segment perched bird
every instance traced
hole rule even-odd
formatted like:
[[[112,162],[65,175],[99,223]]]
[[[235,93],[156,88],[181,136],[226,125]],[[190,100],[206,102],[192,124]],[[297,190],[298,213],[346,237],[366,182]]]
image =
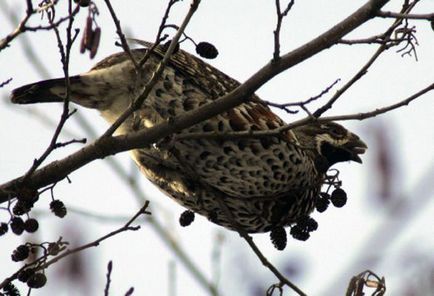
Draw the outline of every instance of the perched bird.
[[[258,138],[222,139],[191,139],[174,137],[151,146],[133,150],[131,154],[141,170],[147,178],[181,205],[196,213],[206,216],[210,221],[231,229],[242,228],[249,233],[264,232],[291,225],[299,218],[308,215],[313,211],[328,168],[338,162],[349,161],[361,162],[359,155],[364,153],[367,147],[360,138],[335,122],[321,123],[315,122],[289,130],[281,135]],[[189,110],[195,109],[218,98],[241,84],[205,62],[182,50],[178,50],[171,58],[160,79],[140,108],[121,125],[116,134],[123,134],[151,127]],[[99,62],[89,72],[70,77],[71,101],[82,106],[99,110],[106,121],[112,124],[141,92],[164,54],[164,47],[157,47],[144,65],[142,75],[138,76],[128,55],[123,52],[112,55]],[[285,124],[261,99],[254,95],[241,105],[183,130],[178,134],[205,132],[264,131],[280,127]],[[63,102],[66,93],[64,78],[40,81],[17,88],[11,94],[12,103],[25,104],[48,102]],[[144,56],[148,48],[132,49],[133,57],[138,60]],[[227,209],[231,212],[233,217],[229,217]]]

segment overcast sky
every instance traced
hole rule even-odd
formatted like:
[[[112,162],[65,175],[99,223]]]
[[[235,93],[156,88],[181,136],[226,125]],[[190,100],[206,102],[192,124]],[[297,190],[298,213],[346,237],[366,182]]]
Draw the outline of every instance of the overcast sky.
[[[337,166],[350,201],[342,210],[333,208],[315,217],[319,223],[319,228],[306,243],[289,239],[287,248],[282,252],[274,249],[267,234],[254,235],[254,239],[270,260],[287,275],[293,265],[300,273],[288,276],[309,295],[342,295],[350,277],[368,268],[385,277],[391,296],[403,291],[400,281],[407,278],[406,271],[419,268],[418,254],[422,254],[423,263],[433,266],[434,233],[432,228],[434,209],[433,195],[434,165],[434,96],[432,92],[405,107],[374,119],[342,123],[358,135],[371,147],[363,158],[364,164],[344,163]],[[48,144],[55,128],[37,116],[57,122],[62,110],[57,105],[13,106],[6,99],[12,89],[37,80],[63,76],[54,32],[29,32],[15,39],[11,47],[0,52],[0,82],[13,77],[12,83],[0,89],[0,139],[0,182],[4,183],[23,174]],[[169,271],[175,265],[177,295],[203,295],[207,294],[152,229],[145,224],[140,231],[119,234],[94,250],[85,252],[85,267],[92,279],[88,284],[76,283],[61,294],[58,289],[65,289],[62,267],[48,269],[48,286],[31,295],[49,295],[56,291],[56,295],[101,295],[104,287],[107,261],[114,260],[111,295],[122,295],[131,286],[135,287],[135,295],[169,295]],[[143,178],[138,178],[138,186],[151,203],[153,216],[165,226],[209,279],[217,276],[222,295],[252,295],[252,285],[264,289],[278,281],[261,264],[238,234],[219,227],[198,216],[190,227],[181,228],[176,220],[184,209],[158,191]],[[242,83],[271,59],[273,48],[273,31],[276,21],[274,1],[252,0],[247,1],[210,0],[202,2],[186,31],[195,41],[209,41],[217,47],[220,54],[211,64]],[[432,83],[434,79],[434,37],[429,22],[412,22],[416,26],[419,45],[417,49],[418,61],[411,57],[402,58],[395,48],[382,56],[365,77],[346,93],[326,115],[339,115],[372,110],[401,100]],[[264,99],[279,103],[303,100],[318,94],[339,77],[339,88],[365,64],[377,47],[365,45],[340,45],[327,50],[278,76],[258,90],[257,94]],[[109,216],[132,216],[139,206],[134,194],[116,175],[105,160],[98,160],[71,174],[72,185],[63,180],[53,193],[69,207]],[[364,1],[298,1],[283,23],[281,35],[282,53],[295,48],[326,30],[358,8]],[[56,241],[59,236],[81,238],[84,244],[122,225],[115,222],[103,222],[71,213],[63,221],[47,213],[49,197],[46,193],[37,207],[42,230],[30,240]],[[165,8],[164,1],[130,1],[112,1],[127,36],[153,41]],[[392,233],[395,211],[392,215],[377,196],[378,180],[376,157],[378,138],[386,139],[393,159],[393,197],[417,201],[413,211],[396,224],[400,231]],[[102,30],[101,45],[95,60],[79,53],[79,41],[73,47],[70,68],[70,74],[85,72],[97,61],[120,50],[114,44],[118,37],[103,1],[97,1],[100,14],[97,20]],[[10,235],[0,238],[0,280],[19,268],[19,264],[10,261],[8,254],[23,240]],[[25,5],[19,1],[6,0],[0,7],[0,39],[14,28],[5,12],[7,7],[20,17],[24,15]],[[392,20],[374,20],[354,32],[347,38],[362,38],[381,33]],[[79,108],[79,113],[87,119],[99,134],[108,126],[96,112]],[[188,9],[189,1],[185,0],[173,8],[169,22],[178,25]],[[63,138],[88,137],[74,119],[67,124]],[[36,69],[24,47],[24,43],[30,44],[38,60],[48,72],[46,76]],[[126,152],[113,157],[129,172],[137,171]],[[77,144],[55,151],[47,161],[60,159],[81,147]],[[415,12],[428,13],[434,11],[434,0],[422,1]],[[374,259],[356,267],[354,262],[368,254],[383,258],[373,266]],[[87,12],[82,10],[74,26],[83,29]],[[288,115],[276,110],[289,123],[305,114]],[[328,95],[309,108],[313,110],[328,99]],[[186,43],[182,48],[194,53],[194,45]],[[33,16],[30,24],[39,25],[40,16]],[[386,10],[398,10],[398,0]],[[372,238],[390,234],[386,241]],[[0,212],[0,221],[8,219],[4,212]],[[407,262],[403,260],[402,253],[409,255]],[[215,264],[216,253],[222,256]],[[59,9],[56,15],[65,15]],[[389,233],[379,233],[383,229]]]

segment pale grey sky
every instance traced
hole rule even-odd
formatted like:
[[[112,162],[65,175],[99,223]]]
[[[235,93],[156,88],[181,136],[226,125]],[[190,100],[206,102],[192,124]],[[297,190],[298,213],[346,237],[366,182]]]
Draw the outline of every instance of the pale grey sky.
[[[400,250],[408,248],[417,253],[412,241],[417,240],[425,257],[434,246],[434,237],[431,225],[434,210],[432,181],[422,192],[430,199],[414,220],[398,235],[387,249],[363,249],[364,243],[389,218],[382,204],[375,204],[375,147],[363,156],[364,164],[345,163],[338,166],[350,202],[342,209],[331,209],[318,216],[319,228],[306,243],[289,239],[287,248],[282,252],[275,250],[269,240],[268,234],[254,235],[254,239],[270,260],[279,267],[287,260],[300,259],[306,266],[301,277],[290,278],[309,295],[341,295],[350,277],[364,270],[361,266],[340,277],[345,269],[362,253],[372,253],[384,258],[373,270],[386,278],[391,295],[399,295]],[[12,77],[14,81],[0,90],[2,101],[0,112],[2,145],[0,151],[0,183],[5,182],[24,173],[34,158],[45,150],[54,128],[48,127],[29,112],[35,110],[52,120],[58,120],[62,111],[56,105],[14,106],[7,102],[7,96],[13,88],[45,78],[62,76],[57,46],[52,32],[33,33],[29,32],[15,40],[10,47],[0,53],[0,82]],[[187,30],[188,35],[198,41],[208,41],[217,46],[220,55],[209,63],[242,82],[270,60],[273,48],[272,32],[275,25],[274,1],[252,0],[248,1],[210,0],[202,3]],[[217,226],[198,216],[190,227],[181,228],[176,221],[183,209],[158,191],[143,178],[139,178],[140,187],[151,201],[155,218],[171,229],[171,233],[210,279],[214,275],[212,257],[216,236],[222,236],[219,288],[223,295],[251,295],[252,291],[247,288],[254,281],[265,289],[277,280],[263,266],[237,234]],[[123,295],[131,285],[135,287],[135,295],[168,295],[169,262],[178,260],[146,224],[140,231],[121,234],[105,242],[95,250],[85,251],[93,278],[88,295],[103,294],[107,261],[114,260],[111,295]],[[417,35],[420,45],[417,49],[419,62],[410,57],[401,58],[394,48],[379,59],[366,76],[341,98],[327,115],[335,115],[366,111],[394,103],[429,85],[434,79],[434,37],[428,22],[411,22],[417,26]],[[345,126],[360,135],[368,145],[375,145],[373,131],[375,124],[383,124],[392,132],[390,141],[396,155],[398,178],[395,194],[411,199],[419,181],[430,171],[433,176],[434,152],[434,96],[431,92],[406,107],[371,120],[344,122]],[[275,78],[256,92],[264,99],[279,102],[299,101],[316,95],[338,78],[343,79],[336,87],[342,86],[372,55],[377,46],[350,46],[340,45],[327,50]],[[63,182],[56,187],[55,196],[63,200],[67,206],[107,215],[133,215],[138,205],[132,194],[102,160],[92,163],[70,175],[73,184]],[[364,1],[298,1],[283,23],[281,39],[283,53],[300,45],[324,31],[360,6]],[[153,40],[165,7],[164,1],[131,1],[112,2],[126,33],[135,38]],[[67,228],[84,232],[84,243],[119,227],[114,223],[99,223],[87,218],[72,214],[61,220],[49,214],[39,218],[42,226],[35,239],[56,240]],[[94,61],[79,53],[78,42],[74,45],[70,68],[71,74],[85,72],[97,61],[119,50],[114,44],[117,39],[113,23],[103,2],[97,1],[101,13],[97,20],[102,29],[101,46]],[[176,263],[176,295],[205,295],[204,291],[180,263]],[[57,289],[66,289],[62,281],[52,280],[62,268],[49,268],[47,286],[31,295],[48,295],[54,291],[59,295],[85,295],[75,286],[59,294]],[[374,20],[347,37],[359,38],[381,33],[391,21]],[[49,71],[49,77],[42,77],[30,63],[22,46],[24,40],[29,41],[38,58]],[[107,126],[97,113],[80,108],[79,112],[89,120],[101,134]],[[10,253],[22,241],[10,235],[0,239],[0,254]],[[174,7],[169,21],[178,24],[188,9],[189,1],[185,0]],[[11,273],[20,265],[10,261],[7,255],[0,258],[0,279]],[[49,160],[59,159],[78,149],[81,145],[73,145],[55,152]],[[0,10],[0,38],[13,29]],[[126,152],[114,157],[128,170],[135,170]],[[7,4],[20,16],[25,12],[24,3],[7,0]],[[423,1],[415,12],[433,12],[434,1]],[[81,136],[86,136],[72,119],[65,129]],[[87,13],[83,11],[74,25],[82,29]],[[39,204],[38,209],[48,209],[49,195]],[[277,111],[287,122],[299,118]],[[185,45],[184,49],[194,53],[193,45]],[[398,0],[386,9],[397,9]],[[33,16],[33,24],[39,24],[39,16]],[[340,281],[330,290],[337,276]],[[0,212],[0,220],[7,216]]]

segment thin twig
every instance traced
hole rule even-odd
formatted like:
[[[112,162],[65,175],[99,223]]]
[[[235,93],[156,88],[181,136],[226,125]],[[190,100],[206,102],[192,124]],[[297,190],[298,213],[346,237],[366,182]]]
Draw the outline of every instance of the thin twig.
[[[34,26],[30,27],[31,26],[25,26],[23,31],[22,32],[30,31],[31,32],[52,30],[54,27],[58,27],[64,22],[72,18],[79,12],[80,8],[79,4],[78,6],[77,4],[75,8],[72,12],[72,13],[67,15],[67,16],[60,18],[55,22],[48,24],[50,25],[42,26],[43,25],[38,26]]]
[[[4,87],[6,85],[12,81],[13,79],[14,78],[10,78],[0,83],[0,88]]]
[[[134,287],[133,287],[129,288],[129,289],[125,294],[125,296],[131,296],[132,295],[134,291]]]
[[[139,67],[142,68],[153,52],[155,48],[155,47],[159,45],[161,41],[165,39],[165,37],[162,37],[163,30],[167,27],[166,23],[169,16],[169,14],[172,8],[175,3],[179,2],[179,0],[169,0],[169,1],[164,14],[161,20],[159,28],[155,38],[154,44],[148,49],[146,53],[140,61],[139,63]],[[176,27],[176,30],[179,30],[179,27]]]
[[[151,213],[147,211],[149,205],[149,201],[146,201],[142,208],[131,218],[121,227],[99,238],[92,242],[83,245],[73,249],[67,250],[42,264],[38,264],[35,271],[45,269],[51,265],[71,255],[92,247],[96,247],[102,242],[122,232],[129,231],[137,231],[141,226],[130,226],[139,216],[144,215],[150,215]],[[21,268],[13,274],[0,283],[0,289],[2,288],[10,282],[17,279],[20,272],[28,268],[34,268],[36,264],[41,262],[41,260],[47,260],[46,256],[43,256],[31,262],[26,264]]]
[[[15,30],[9,34],[4,38],[0,40],[0,51],[8,46],[10,42],[16,38],[19,35],[25,31],[25,26],[28,21],[34,12],[33,6],[31,0],[27,0],[26,3],[27,6],[26,10],[26,14],[25,16],[20,22]]]
[[[113,264],[111,260],[110,260],[107,266],[106,283],[104,291],[104,296],[108,296],[109,295],[109,291],[111,280],[111,276]]]
[[[192,0],[189,10],[184,20],[179,29],[171,41],[170,45],[161,61],[156,67],[151,79],[145,86],[143,91],[134,101],[130,106],[110,127],[101,137],[104,138],[111,136],[124,121],[135,111],[139,109],[150,93],[155,85],[158,81],[164,70],[165,66],[168,62],[178,42],[178,41],[189,22],[191,18],[195,12],[201,0]]]
[[[59,50],[61,57],[62,66],[64,74],[65,80],[66,95],[64,99],[63,107],[63,111],[58,124],[50,142],[46,149],[39,158],[35,159],[30,169],[28,170],[23,179],[24,184],[33,173],[43,162],[51,153],[52,151],[61,146],[61,144],[58,145],[57,141],[64,126],[66,122],[75,112],[75,110],[71,112],[69,110],[69,104],[71,89],[70,90],[69,71],[69,67],[70,51],[73,43],[76,37],[78,32],[76,31],[74,36],[71,35],[72,26],[74,19],[72,15],[72,0],[69,0],[69,4],[68,9],[69,13],[72,17],[69,18],[68,25],[66,31],[67,39],[66,46],[64,46],[57,26],[53,26],[53,30],[55,33]],[[52,11],[48,13],[48,19],[51,25],[53,24],[53,19],[51,13],[54,15],[54,7],[51,7]]]
[[[282,10],[281,12],[280,1],[281,0],[275,0],[275,4],[277,17],[277,22],[275,30],[273,31],[274,37],[274,44],[273,61],[277,61],[280,57],[280,33],[282,22],[284,17],[286,17],[289,12],[294,4],[295,0],[291,0],[287,5],[283,12]]]
[[[422,20],[426,20],[430,21],[434,20],[434,13],[426,14],[412,14],[399,12],[399,13],[387,11],[377,11],[377,16],[384,18],[388,18],[407,19]]]
[[[118,19],[114,10],[111,4],[110,0],[104,0],[116,27],[116,32],[120,38],[123,50],[126,52],[129,57],[135,68],[137,73],[139,72],[140,68],[132,53],[124,34],[121,27],[119,19]]]
[[[317,100],[330,91],[340,80],[341,79],[336,79],[333,83],[323,90],[317,95],[310,98],[304,101],[288,103],[281,104],[268,101],[262,101],[266,104],[273,107],[279,108],[287,112],[287,113],[294,114],[298,113],[298,110],[292,110],[287,107],[294,107],[299,106],[297,107],[303,108],[307,105]]]
[[[333,106],[333,105],[346,91],[366,74],[368,70],[378,58],[381,54],[385,52],[390,46],[388,41],[391,37],[396,28],[402,23],[402,19],[398,19],[381,35],[376,36],[374,37],[376,38],[380,36],[383,41],[381,45],[372,56],[364,66],[350,79],[342,88],[338,90],[332,98],[325,104],[314,112],[313,116],[317,118],[319,117]],[[405,12],[409,12],[414,7],[415,3],[408,7],[404,7],[403,10]]]
[[[64,22],[72,18],[78,13],[80,9],[80,5],[77,5],[72,13],[67,16],[61,18],[57,21],[50,24],[46,26],[36,26],[32,27],[26,26],[27,23],[33,14],[43,11],[45,11],[49,8],[54,8],[55,3],[54,2],[46,6],[42,9],[42,8],[33,9],[31,0],[26,0],[27,6],[26,10],[26,14],[20,22],[13,32],[9,33],[6,37],[0,40],[0,51],[9,46],[12,41],[21,34],[28,31],[34,32],[44,30],[51,30],[55,27],[57,27]]]
[[[151,213],[147,211],[149,205],[149,201],[146,201],[143,207],[126,223],[121,227],[103,236],[92,242],[73,249],[67,251],[53,258],[45,263],[46,264],[41,265],[41,269],[44,269],[62,259],[68,256],[79,252],[83,250],[88,249],[92,247],[96,247],[103,241],[118,234],[119,233],[132,230],[132,231],[136,231],[140,229],[140,226],[130,226],[139,216],[144,215],[150,215]]]
[[[405,99],[401,101],[391,105],[384,107],[368,112],[349,114],[347,115],[333,116],[321,118],[317,119],[320,121],[333,121],[356,120],[363,120],[369,118],[375,117],[377,116],[399,108],[409,104],[411,102],[430,91],[434,90],[434,82],[432,84],[416,93]]]
[[[233,140],[245,138],[261,138],[273,136],[279,136],[290,129],[313,122],[327,122],[334,121],[357,120],[362,120],[380,115],[407,105],[419,97],[434,89],[434,83],[414,94],[409,97],[394,104],[373,110],[374,111],[342,115],[317,118],[313,117],[307,117],[303,119],[295,121],[289,124],[273,129],[261,131],[255,131],[251,130],[247,131],[231,132],[226,132],[222,133],[216,132],[208,132],[188,133],[178,134],[174,136],[173,141],[196,139],[223,140]]]

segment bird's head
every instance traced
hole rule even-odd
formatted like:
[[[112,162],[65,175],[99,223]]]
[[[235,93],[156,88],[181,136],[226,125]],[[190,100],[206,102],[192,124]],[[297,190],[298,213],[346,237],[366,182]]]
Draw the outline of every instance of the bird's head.
[[[294,129],[294,131],[302,144],[306,145],[314,150],[315,154],[318,154],[327,161],[327,168],[339,162],[352,161],[363,163],[359,155],[364,153],[368,146],[356,135],[352,133],[339,124],[332,122],[323,123],[319,122],[305,125]]]

